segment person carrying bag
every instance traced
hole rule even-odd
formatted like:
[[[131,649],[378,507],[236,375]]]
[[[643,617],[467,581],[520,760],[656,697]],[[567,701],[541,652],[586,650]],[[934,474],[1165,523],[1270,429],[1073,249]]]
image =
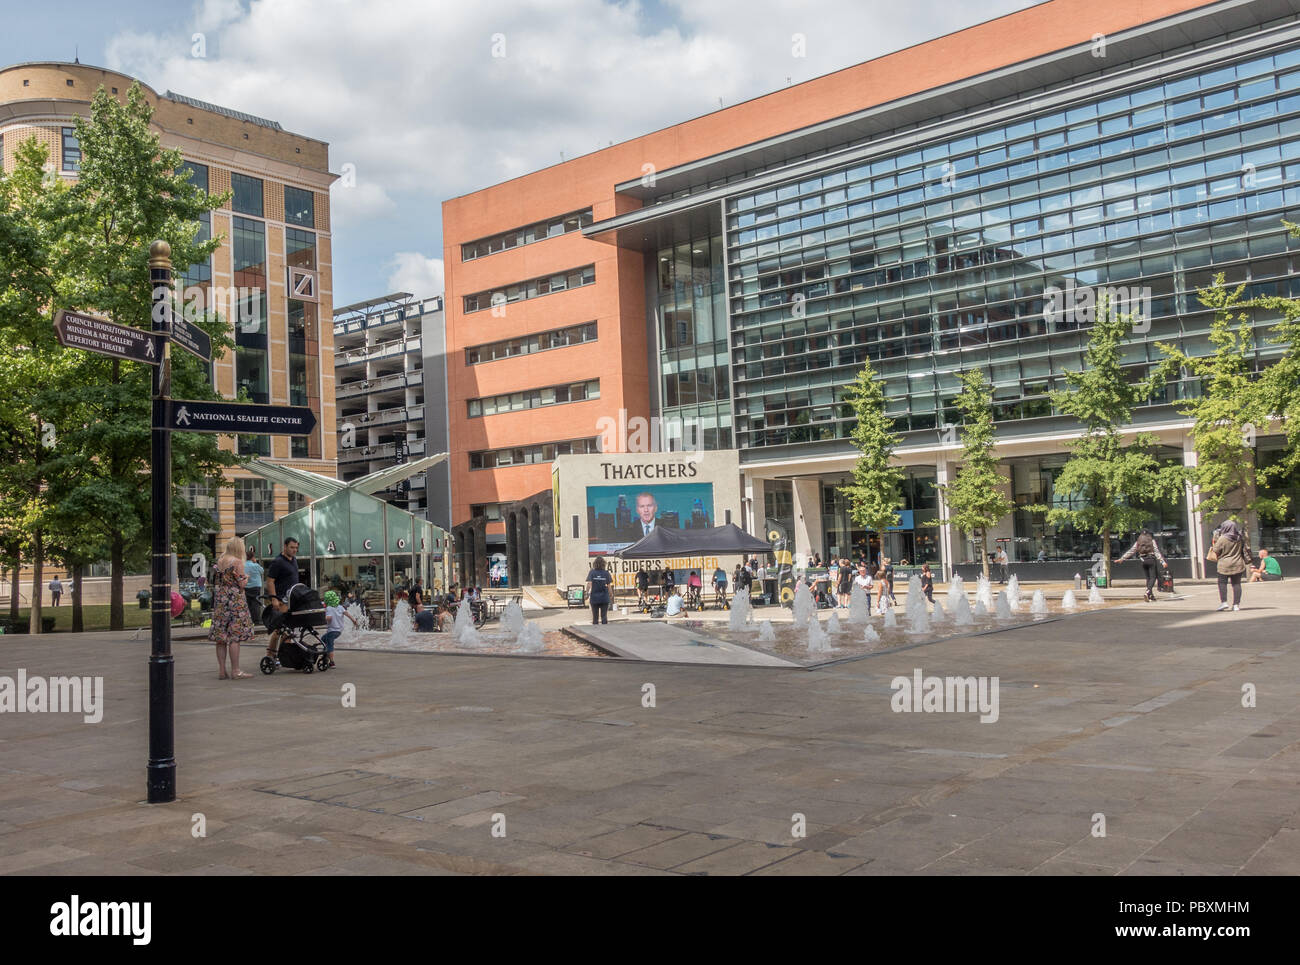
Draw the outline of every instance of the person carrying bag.
[[[1146,588],[1145,601],[1155,602],[1154,588],[1158,577],[1156,566],[1158,560],[1161,567],[1168,569],[1167,562],[1161,553],[1151,529],[1143,528],[1132,547],[1115,562],[1120,563],[1136,555],[1141,562],[1146,580]]]
[[[1206,559],[1217,564],[1219,594],[1221,602],[1216,611],[1240,610],[1242,576],[1249,566],[1251,555],[1245,535],[1235,520],[1228,520],[1222,526]],[[1230,581],[1233,587],[1233,601],[1230,607],[1227,601],[1227,587]]]

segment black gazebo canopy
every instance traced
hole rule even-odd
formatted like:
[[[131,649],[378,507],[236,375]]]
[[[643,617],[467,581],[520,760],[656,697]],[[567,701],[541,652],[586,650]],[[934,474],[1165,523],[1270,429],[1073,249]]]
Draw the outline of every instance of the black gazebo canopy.
[[[657,526],[639,541],[618,552],[617,557],[628,559],[641,559],[711,555],[736,555],[773,552],[770,544],[746,533],[733,523],[715,527],[683,530]]]

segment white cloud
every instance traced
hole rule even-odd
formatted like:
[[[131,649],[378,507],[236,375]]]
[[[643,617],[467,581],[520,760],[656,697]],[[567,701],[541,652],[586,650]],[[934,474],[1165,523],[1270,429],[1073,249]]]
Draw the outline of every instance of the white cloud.
[[[426,297],[444,292],[444,263],[442,258],[429,258],[417,252],[402,251],[395,254],[390,261],[391,272],[387,280],[386,292],[404,291],[419,297]]]
[[[108,66],[139,76],[151,85],[280,121],[287,129],[330,142],[333,170],[347,162],[357,165],[357,188],[333,193],[344,235],[335,244],[357,259],[337,258],[335,282],[344,297],[367,297],[389,251],[402,247],[440,250],[440,202],[494,183],[633,137],[766,93],[858,62],[1030,4],[1031,0],[990,0],[977,6],[957,0],[915,0],[908,4],[846,0],[760,0],[710,3],[664,0],[650,13],[634,1],[620,5],[594,0],[458,3],[417,0],[255,0],[246,9],[236,0],[206,0],[187,27],[170,36],[123,32],[107,44]],[[192,57],[191,33],[205,32],[209,57]],[[806,37],[806,57],[793,56],[792,34]],[[504,35],[505,57],[492,56],[496,34]]]

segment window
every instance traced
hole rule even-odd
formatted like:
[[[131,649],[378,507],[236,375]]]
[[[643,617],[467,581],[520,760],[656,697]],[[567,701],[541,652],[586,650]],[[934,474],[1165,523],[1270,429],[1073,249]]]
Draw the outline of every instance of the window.
[[[529,225],[462,245],[462,260],[466,261],[578,230],[593,223],[593,213],[591,207],[583,210]]]
[[[309,228],[314,228],[314,195],[312,191],[286,185],[284,189],[284,203],[285,223],[294,224]]]
[[[234,479],[235,525],[236,533],[241,536],[254,529],[272,522],[274,518],[273,487],[267,479]],[[248,437],[239,437],[241,441]]]
[[[595,269],[593,264],[565,272],[521,282],[499,289],[464,296],[464,310],[466,314],[489,309],[496,305],[511,303],[561,291],[593,284],[595,280]]]
[[[62,130],[62,170],[75,172],[79,170],[82,155],[79,141],[75,128],[65,126]]]
[[[593,321],[581,325],[470,347],[465,350],[467,364],[478,364],[498,359],[539,352],[597,340],[597,324]]]
[[[494,414],[599,398],[599,378],[581,382],[528,390],[472,400],[468,400],[468,417],[472,418]]]
[[[231,183],[233,194],[232,206],[234,211],[244,214],[264,217],[263,194],[263,180],[238,173],[232,171],[231,178]]]
[[[594,453],[599,451],[597,438],[590,438],[503,449],[469,452],[470,470],[477,470],[554,461],[557,455]]]
[[[190,184],[205,194],[209,192],[209,166],[187,161],[177,173],[185,176]],[[211,281],[211,255],[201,262],[191,265],[182,276],[184,286],[202,285]],[[203,211],[199,217],[199,231],[195,239],[197,243],[211,239],[211,211]]]

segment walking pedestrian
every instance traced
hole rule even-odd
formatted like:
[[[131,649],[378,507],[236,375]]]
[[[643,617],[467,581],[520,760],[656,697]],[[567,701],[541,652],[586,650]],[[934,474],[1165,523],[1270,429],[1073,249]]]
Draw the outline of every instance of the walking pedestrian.
[[[1239,611],[1242,593],[1241,586],[1242,577],[1250,563],[1251,557],[1247,539],[1235,520],[1224,522],[1207,558],[1217,563],[1218,584],[1221,603],[1216,611]],[[1230,608],[1227,600],[1227,587],[1230,581],[1233,588],[1233,600]]]
[[[922,566],[920,577],[922,591],[930,603],[934,604],[933,587],[933,574],[927,561]]]
[[[1132,547],[1114,562],[1121,563],[1136,555],[1142,565],[1146,579],[1146,587],[1145,600],[1153,603],[1156,599],[1154,591],[1158,576],[1156,567],[1157,561],[1163,568],[1168,565],[1160,550],[1151,529],[1143,528]]]
[[[610,600],[609,591],[612,581],[612,575],[607,571],[604,556],[598,556],[586,578],[586,588],[587,598],[591,606],[593,621],[593,625],[608,625],[608,611]]]
[[[52,606],[59,607],[63,590],[63,586],[56,573],[48,585],[51,594]]]
[[[246,580],[245,592],[247,605],[252,620],[255,624],[259,623],[262,609],[261,595],[265,571],[255,557],[255,547],[248,545],[244,565]]]
[[[253,638],[254,630],[245,592],[247,578],[244,569],[246,549],[242,540],[235,536],[227,542],[223,556],[217,562],[213,571],[214,597],[212,624],[208,638],[216,644],[216,654],[220,673],[218,679],[247,679],[253,675],[242,672],[239,665],[240,644]],[[227,676],[226,665],[227,651],[230,659],[231,673]]]

